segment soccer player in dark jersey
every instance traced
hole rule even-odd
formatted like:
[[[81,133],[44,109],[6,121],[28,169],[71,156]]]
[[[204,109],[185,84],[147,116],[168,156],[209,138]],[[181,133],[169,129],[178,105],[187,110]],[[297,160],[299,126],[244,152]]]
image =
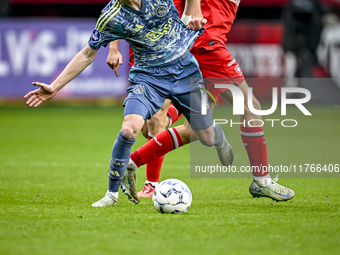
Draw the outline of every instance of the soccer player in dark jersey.
[[[156,135],[178,121],[182,116],[174,106],[169,99],[166,99],[163,105],[159,111],[150,119],[145,122],[141,132],[146,139],[150,140]],[[137,193],[138,197],[149,197],[153,195],[148,191],[153,190],[157,183],[158,184],[160,172],[164,158],[164,155],[146,164],[146,169],[147,179],[144,186],[143,190]],[[111,69],[113,69],[117,77],[119,76],[118,71],[119,65],[123,64],[123,58],[119,50],[119,39],[110,43],[109,49],[109,53],[107,59],[107,63]],[[130,69],[134,64],[134,58],[133,51],[131,47],[129,47],[129,63]]]
[[[117,39],[125,39],[134,50],[135,58],[135,64],[128,74],[131,85],[128,89],[129,94],[124,103],[125,107],[122,127],[113,146],[110,163],[108,191],[103,198],[91,205],[95,207],[113,206],[117,201],[119,188],[130,157],[131,148],[146,119],[151,118],[161,107],[168,97],[190,122],[191,127],[201,142],[207,146],[215,146],[221,157],[225,157],[223,161],[228,161],[230,146],[221,128],[213,123],[210,110],[208,110],[206,115],[201,114],[202,95],[201,82],[202,76],[196,60],[188,50],[202,31],[201,27],[206,23],[206,19],[200,18],[189,21],[185,18],[186,25],[179,18],[178,13],[172,1],[168,0],[112,0],[103,10],[101,15],[90,38],[87,46],[74,57],[59,76],[49,85],[37,82],[32,83],[40,88],[26,94],[27,104],[35,107],[52,98],[68,83],[83,71],[94,59],[99,48]],[[186,0],[185,17],[190,17],[197,2],[196,0]],[[139,203],[139,198],[135,196],[129,196],[134,203]],[[195,97],[194,103],[190,105],[190,98]]]

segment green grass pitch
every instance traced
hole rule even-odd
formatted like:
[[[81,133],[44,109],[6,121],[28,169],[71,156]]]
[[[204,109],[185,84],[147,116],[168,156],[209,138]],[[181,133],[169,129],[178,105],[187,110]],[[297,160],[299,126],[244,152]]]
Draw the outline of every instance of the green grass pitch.
[[[0,254],[191,254],[340,254],[340,178],[303,178],[281,179],[280,183],[295,190],[296,196],[291,202],[277,203],[265,198],[253,199],[248,192],[251,176],[247,179],[200,179],[190,178],[190,145],[166,155],[160,179],[177,178],[187,183],[193,193],[193,203],[188,213],[181,215],[168,215],[157,213],[150,199],[142,199],[140,205],[133,205],[121,192],[117,206],[106,208],[92,208],[90,204],[101,198],[106,192],[109,161],[112,145],[121,124],[122,108],[117,106],[99,107],[78,107],[54,106],[47,104],[36,109],[21,107],[0,107]],[[270,163],[279,164],[283,162],[296,164],[305,163],[340,164],[339,149],[339,137],[340,111],[338,107],[310,107],[313,117],[309,118],[299,115],[299,128],[265,128]],[[227,136],[234,148],[236,164],[248,164],[248,160],[237,129],[233,129]],[[137,187],[142,188],[145,178],[145,167],[138,170]],[[132,149],[137,148],[146,141],[141,135]]]

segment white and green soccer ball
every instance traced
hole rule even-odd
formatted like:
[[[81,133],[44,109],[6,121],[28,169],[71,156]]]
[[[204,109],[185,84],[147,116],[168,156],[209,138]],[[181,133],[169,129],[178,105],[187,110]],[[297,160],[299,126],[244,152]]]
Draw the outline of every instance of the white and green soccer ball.
[[[192,200],[192,195],[190,190],[188,186],[183,182],[179,180],[175,179],[167,179],[158,184],[158,185],[155,189],[152,199],[156,210],[162,213],[183,213],[187,212],[190,207]]]

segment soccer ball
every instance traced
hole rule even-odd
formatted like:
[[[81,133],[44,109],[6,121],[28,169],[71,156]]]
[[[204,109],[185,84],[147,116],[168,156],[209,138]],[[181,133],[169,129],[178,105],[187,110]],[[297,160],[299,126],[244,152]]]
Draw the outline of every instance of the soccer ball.
[[[188,186],[183,182],[179,180],[175,179],[167,179],[158,184],[158,185],[155,189],[152,199],[156,210],[162,213],[183,213],[187,212],[190,207],[192,200],[192,195],[190,190]]]

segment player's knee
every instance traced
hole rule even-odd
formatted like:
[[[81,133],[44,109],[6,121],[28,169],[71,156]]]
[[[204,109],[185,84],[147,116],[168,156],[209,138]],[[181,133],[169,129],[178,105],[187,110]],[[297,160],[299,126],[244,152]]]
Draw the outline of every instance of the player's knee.
[[[213,129],[209,129],[205,130],[202,130],[198,132],[195,132],[198,137],[200,142],[204,145],[209,147],[213,146],[215,142],[214,131]]]
[[[214,137],[200,137],[199,139],[202,144],[208,147],[210,147],[214,145]]]
[[[136,138],[139,132],[139,131],[135,125],[123,125],[121,129],[122,134],[127,137],[134,138]]]

